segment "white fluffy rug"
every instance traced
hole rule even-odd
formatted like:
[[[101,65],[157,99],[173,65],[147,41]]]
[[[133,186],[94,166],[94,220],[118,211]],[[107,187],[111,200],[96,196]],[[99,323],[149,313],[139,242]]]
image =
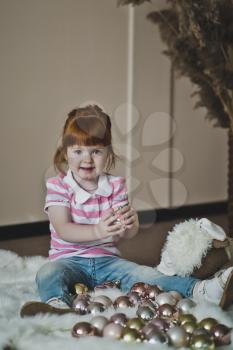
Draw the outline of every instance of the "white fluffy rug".
[[[71,330],[76,322],[89,320],[94,316],[87,315],[83,316],[68,314],[62,316],[48,315],[32,317],[21,319],[19,315],[19,311],[21,307],[26,301],[39,300],[34,280],[36,272],[46,259],[41,256],[22,258],[10,251],[0,250],[0,349],[4,349],[8,345],[10,349],[25,350],[39,350],[44,349],[53,350],[75,350],[79,349],[86,350],[110,350],[108,349],[118,350],[127,348],[144,350],[154,348],[160,350],[173,349],[165,345],[158,346],[147,343],[126,343],[122,341],[105,338],[91,337],[86,337],[78,339],[71,336]],[[214,317],[221,323],[233,327],[233,305],[228,312],[222,312],[219,307],[208,305],[203,305],[193,308],[193,314],[200,320],[206,317]],[[121,292],[114,289],[107,294],[104,289],[101,293],[110,296],[113,301]],[[116,312],[124,312],[131,317],[135,316],[136,309],[122,309]],[[102,314],[109,317],[117,311],[112,308]],[[232,344],[224,347],[220,347],[221,350],[233,349],[233,334],[232,337]]]

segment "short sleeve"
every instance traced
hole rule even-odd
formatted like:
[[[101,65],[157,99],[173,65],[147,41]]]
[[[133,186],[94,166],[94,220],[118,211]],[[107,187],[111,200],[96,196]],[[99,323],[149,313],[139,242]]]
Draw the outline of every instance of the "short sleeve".
[[[46,183],[47,192],[45,201],[45,205],[44,210],[47,214],[48,208],[48,207],[53,206],[65,206],[69,208],[70,208],[70,195],[69,195],[67,187],[62,183],[62,179],[58,177],[52,177],[54,178],[49,178]]]
[[[124,205],[128,204],[128,196],[126,183],[125,178],[121,177],[118,177],[114,182],[114,186],[112,202],[112,208],[116,208],[120,206],[124,206]]]

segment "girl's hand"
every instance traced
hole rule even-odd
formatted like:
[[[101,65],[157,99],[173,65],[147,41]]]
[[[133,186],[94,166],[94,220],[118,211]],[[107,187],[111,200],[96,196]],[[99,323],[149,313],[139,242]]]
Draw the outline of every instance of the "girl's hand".
[[[120,220],[122,224],[122,228],[124,229],[123,233],[121,235],[122,239],[124,236],[128,236],[128,233],[130,237],[135,235],[137,233],[139,225],[139,222],[137,213],[134,208],[129,205],[127,205],[119,210],[118,212],[117,210],[117,215]]]
[[[138,216],[134,208],[128,205],[119,210],[119,214],[120,218],[127,229],[131,229],[137,222],[138,224]]]
[[[116,221],[117,217],[114,211],[115,210],[110,210],[103,215],[101,219],[97,225],[95,225],[95,232],[97,239],[101,239],[105,238],[109,236],[115,236],[120,235],[120,236],[124,233],[125,229],[121,223]]]

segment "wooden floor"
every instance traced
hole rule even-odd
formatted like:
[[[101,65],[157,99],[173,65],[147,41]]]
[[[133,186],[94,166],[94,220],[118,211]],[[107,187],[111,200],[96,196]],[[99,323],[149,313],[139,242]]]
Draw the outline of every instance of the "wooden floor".
[[[159,222],[152,225],[145,226],[140,228],[139,234],[132,239],[123,241],[119,246],[123,257],[141,264],[154,265],[158,263],[159,253],[167,232],[177,223],[178,223],[184,220],[182,219],[164,222]],[[49,247],[50,237],[48,233],[44,235],[24,238],[0,241],[0,249],[12,250],[21,256],[31,256],[38,255],[47,256]],[[216,215],[214,216],[208,216],[209,219],[223,227],[227,234],[227,215]]]

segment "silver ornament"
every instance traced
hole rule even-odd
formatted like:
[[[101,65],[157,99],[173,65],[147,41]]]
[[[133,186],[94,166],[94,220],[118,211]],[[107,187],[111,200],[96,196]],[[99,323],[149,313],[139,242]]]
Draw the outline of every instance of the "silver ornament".
[[[196,306],[196,303],[192,300],[188,298],[184,298],[180,300],[179,300],[176,305],[176,306],[181,312],[185,314],[186,313],[190,313],[191,309]]]
[[[138,317],[140,317],[142,320],[147,321],[148,321],[154,318],[156,314],[156,312],[149,307],[147,306],[139,306],[136,313]]]
[[[168,338],[165,333],[155,328],[146,334],[146,340],[151,344],[167,344],[168,342]]]
[[[95,327],[98,331],[100,335],[101,334],[103,330],[103,329],[106,325],[108,323],[108,319],[105,317],[101,315],[100,315],[93,317],[90,321],[91,325]]]
[[[105,309],[105,308],[103,304],[102,303],[94,302],[90,302],[87,308],[87,311],[92,314],[95,315],[100,313],[106,310]]]
[[[124,327],[124,325],[125,327],[128,320],[127,316],[123,313],[117,313],[113,314],[110,318],[110,322],[112,322],[118,324],[119,324]]]
[[[171,294],[167,292],[164,292],[159,294],[155,297],[155,301],[159,306],[165,304],[169,304],[173,306],[176,305],[177,301]]]
[[[103,304],[106,309],[112,306],[112,304],[113,304],[111,299],[108,296],[104,295],[97,295],[99,296],[95,296],[92,301],[95,302],[97,302]]]
[[[108,323],[103,329],[103,336],[106,337],[117,339],[120,339],[122,335],[124,327],[119,324],[118,324],[111,322],[113,323]]]

